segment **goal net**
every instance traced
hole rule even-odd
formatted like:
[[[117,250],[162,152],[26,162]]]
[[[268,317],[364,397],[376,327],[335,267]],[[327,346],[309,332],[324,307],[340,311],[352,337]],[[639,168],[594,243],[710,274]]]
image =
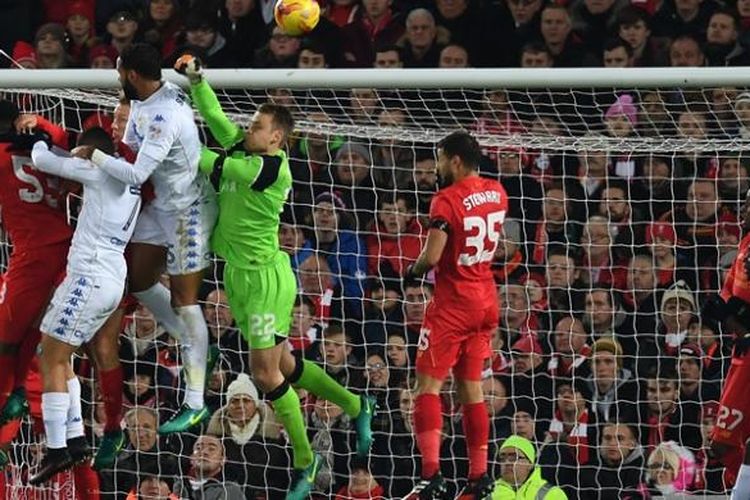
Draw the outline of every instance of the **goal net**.
[[[708,434],[714,425],[731,430],[744,417],[719,411],[717,402],[730,361],[731,337],[699,310],[720,288],[737,253],[742,233],[740,214],[750,182],[750,92],[727,83],[681,88],[678,82],[648,88],[638,84],[632,71],[620,86],[612,78],[564,87],[558,80],[529,88],[497,78],[496,84],[471,84],[476,73],[466,72],[464,84],[428,85],[398,87],[400,72],[388,75],[394,83],[377,88],[361,79],[348,84],[306,86],[297,79],[288,87],[263,88],[248,71],[254,89],[214,85],[226,112],[246,124],[259,104],[270,101],[291,107],[297,126],[288,151],[295,184],[283,216],[279,242],[292,259],[300,290],[288,343],[354,390],[375,394],[379,404],[372,454],[364,464],[353,458],[353,423],[335,405],[301,394],[313,449],[323,454],[326,466],[316,489],[322,494],[371,491],[387,498],[402,498],[418,479],[420,458],[413,435],[414,366],[422,319],[432,292],[431,281],[406,283],[401,278],[426,241],[430,200],[438,188],[435,144],[452,130],[467,129],[479,140],[484,155],[479,174],[502,181],[511,202],[491,260],[502,314],[482,383],[490,416],[489,472],[497,480],[508,473],[497,453],[505,438],[515,433],[532,441],[543,477],[576,498],[616,498],[624,491],[724,493],[734,478],[708,455]],[[220,346],[220,360],[208,383],[207,400],[214,417],[206,429],[164,439],[153,431],[177,409],[183,391],[178,350],[146,309],[140,308],[124,323],[121,341],[126,377],[123,427],[130,441],[112,469],[99,472],[100,492],[121,498],[153,483],[165,488],[207,488],[194,447],[198,433],[219,435],[224,446],[216,477],[237,483],[248,498],[280,498],[290,483],[290,448],[269,404],[251,383],[236,376],[249,370],[246,344],[236,330],[222,290],[222,261],[216,257],[200,294],[213,345]],[[116,98],[115,88],[38,88],[3,89],[4,96],[76,133],[88,126],[109,125]],[[442,392],[444,427],[441,467],[453,493],[463,486],[468,470],[461,405],[450,379]],[[53,495],[49,487],[30,489],[25,480],[43,440],[27,419],[11,447],[12,462],[5,471],[6,498]],[[95,447],[101,437],[103,414],[92,367],[82,352],[76,363],[83,382],[89,441]],[[1,239],[0,262],[5,267],[12,242]],[[76,482],[66,475],[54,488]],[[671,477],[660,472],[677,467]]]

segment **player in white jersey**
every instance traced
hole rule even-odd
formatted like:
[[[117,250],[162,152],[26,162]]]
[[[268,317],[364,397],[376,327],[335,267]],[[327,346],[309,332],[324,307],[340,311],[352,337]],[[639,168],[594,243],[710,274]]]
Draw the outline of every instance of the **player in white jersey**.
[[[179,412],[158,430],[163,434],[183,431],[207,419],[210,415],[203,399],[208,361],[208,331],[197,299],[205,270],[210,264],[210,236],[218,213],[214,190],[203,176],[197,175],[201,145],[193,112],[187,97],[178,86],[161,81],[161,60],[158,52],[150,45],[136,44],[123,50],[118,61],[119,78],[126,96],[131,99],[131,112],[124,140],[138,155],[133,165],[99,151],[93,151],[90,159],[104,171],[128,184],[139,185],[150,178],[155,190],[155,199],[145,207],[138,218],[130,250],[129,273],[130,291],[153,312],[156,318],[181,345],[186,387],[184,402]],[[160,283],[159,278],[165,263],[170,279],[171,290]]]
[[[127,267],[123,253],[134,230],[136,217],[141,206],[140,187],[126,184],[92,165],[90,161],[81,158],[60,156],[50,151],[47,143],[39,141],[32,148],[32,160],[36,169],[82,183],[84,187],[83,202],[68,254],[65,278],[55,291],[40,326],[42,334],[40,361],[43,382],[42,413],[47,440],[48,452],[30,483],[39,484],[74,464],[74,456],[85,456],[89,454],[71,453],[69,447],[78,450],[86,445],[81,413],[80,384],[72,369],[70,357],[83,343],[89,342],[116,309],[122,298],[127,274]],[[78,143],[92,144],[112,154],[114,150],[113,142],[102,128],[95,128],[83,133]]]

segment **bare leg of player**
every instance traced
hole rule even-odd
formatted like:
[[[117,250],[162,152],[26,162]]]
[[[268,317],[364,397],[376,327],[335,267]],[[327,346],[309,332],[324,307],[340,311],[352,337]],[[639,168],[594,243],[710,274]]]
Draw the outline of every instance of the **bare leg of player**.
[[[131,249],[131,259],[129,267],[132,271],[130,282],[134,295],[151,310],[158,322],[179,342],[183,359],[186,388],[185,399],[179,412],[171,419],[159,428],[159,434],[166,434],[185,431],[207,419],[209,414],[204,402],[204,394],[208,360],[208,330],[198,300],[198,295],[204,274],[203,270],[190,274],[170,276],[171,290],[158,282],[166,259],[166,248],[140,243],[133,243]]]
[[[80,383],[73,372],[70,358],[77,348],[46,335],[42,335],[40,365],[43,379],[42,412],[47,442],[47,452],[40,465],[38,472],[28,481],[33,485],[39,485],[57,473],[87,459],[90,453],[85,441],[81,411],[80,392]]]
[[[748,445],[750,441],[749,439],[746,443],[743,463],[740,467],[736,482],[732,490],[731,500],[742,500],[750,498],[750,448]]]
[[[89,353],[97,369],[99,388],[104,405],[105,415],[104,435],[94,461],[94,469],[101,470],[112,467],[117,456],[125,444],[125,436],[121,428],[123,401],[123,373],[119,357],[119,337],[125,312],[124,307],[120,307],[111,315],[90,343],[89,348]]]

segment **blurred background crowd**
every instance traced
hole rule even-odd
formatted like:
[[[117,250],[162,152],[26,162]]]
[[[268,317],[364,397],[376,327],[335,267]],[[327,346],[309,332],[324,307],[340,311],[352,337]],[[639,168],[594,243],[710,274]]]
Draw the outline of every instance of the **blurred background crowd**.
[[[298,118],[320,126],[361,125],[395,130],[385,140],[309,127],[297,133],[290,148],[294,186],[278,239],[292,260],[300,286],[288,345],[316,361],[344,385],[376,395],[380,405],[371,460],[362,463],[351,458],[352,426],[341,409],[325,401],[304,400],[313,447],[325,455],[328,468],[319,490],[346,498],[401,497],[411,489],[419,469],[412,429],[414,363],[421,323],[433,290],[430,281],[404,282],[401,278],[424,244],[429,203],[438,186],[434,147],[401,130],[461,125],[486,138],[514,138],[515,147],[486,145],[481,174],[501,179],[511,204],[492,263],[502,310],[483,384],[491,420],[490,461],[498,471],[497,448],[512,433],[535,442],[541,475],[576,499],[639,497],[662,492],[685,491],[724,493],[733,480],[707,453],[708,434],[717,421],[720,387],[729,365],[732,340],[714,319],[701,315],[701,306],[720,290],[742,237],[741,207],[750,184],[750,160],[737,141],[750,137],[750,94],[741,89],[597,89],[523,92],[519,90],[393,91],[359,88],[343,91],[270,89],[260,95],[228,92],[221,97],[239,113],[252,112],[252,102],[269,99],[292,106]],[[320,25],[305,39],[288,37],[273,24],[273,1],[0,1],[0,46],[23,68],[114,67],[119,49],[137,39],[158,45],[167,65],[188,48],[214,68],[432,67],[717,66],[746,64],[750,1],[723,4],[712,0],[577,0],[545,3],[541,0],[335,0],[326,2]],[[276,498],[288,485],[289,456],[283,431],[248,374],[247,345],[234,325],[219,278],[221,262],[217,261],[202,296],[212,343],[220,348],[221,361],[210,377],[208,401],[215,414],[201,435],[160,438],[155,430],[176,408],[181,389],[179,352],[148,310],[139,306],[123,328],[120,353],[127,370],[125,426],[130,443],[112,470],[101,473],[101,494],[137,498],[142,489],[188,491],[199,477],[234,486],[248,498]],[[449,380],[442,393],[445,432],[443,472],[455,490],[467,467],[460,410]],[[92,390],[86,396],[91,438],[102,436],[101,396]],[[78,125],[112,124],[108,111],[85,113],[75,108]],[[604,144],[573,151],[554,147],[556,139],[574,137]],[[664,139],[656,149],[607,146],[644,137]],[[34,452],[29,436],[16,445],[17,458]],[[91,370],[83,357],[77,373],[90,382]],[[693,147],[669,149],[670,139]]]

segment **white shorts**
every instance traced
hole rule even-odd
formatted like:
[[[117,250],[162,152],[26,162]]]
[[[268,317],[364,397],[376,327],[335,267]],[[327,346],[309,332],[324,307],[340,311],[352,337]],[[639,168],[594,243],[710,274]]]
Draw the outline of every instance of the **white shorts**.
[[[211,265],[211,254],[210,239],[218,214],[216,197],[209,184],[209,192],[205,192],[204,196],[182,211],[163,211],[155,208],[150,203],[141,211],[131,241],[165,247],[168,251],[167,260],[167,275],[182,275],[191,274],[207,268]]]
[[[124,289],[124,281],[107,278],[87,276],[79,274],[71,274],[66,276],[62,283],[56,289],[49,306],[42,320],[40,328],[42,332],[49,336],[72,346],[78,346],[90,341],[118,306],[122,298]]]

